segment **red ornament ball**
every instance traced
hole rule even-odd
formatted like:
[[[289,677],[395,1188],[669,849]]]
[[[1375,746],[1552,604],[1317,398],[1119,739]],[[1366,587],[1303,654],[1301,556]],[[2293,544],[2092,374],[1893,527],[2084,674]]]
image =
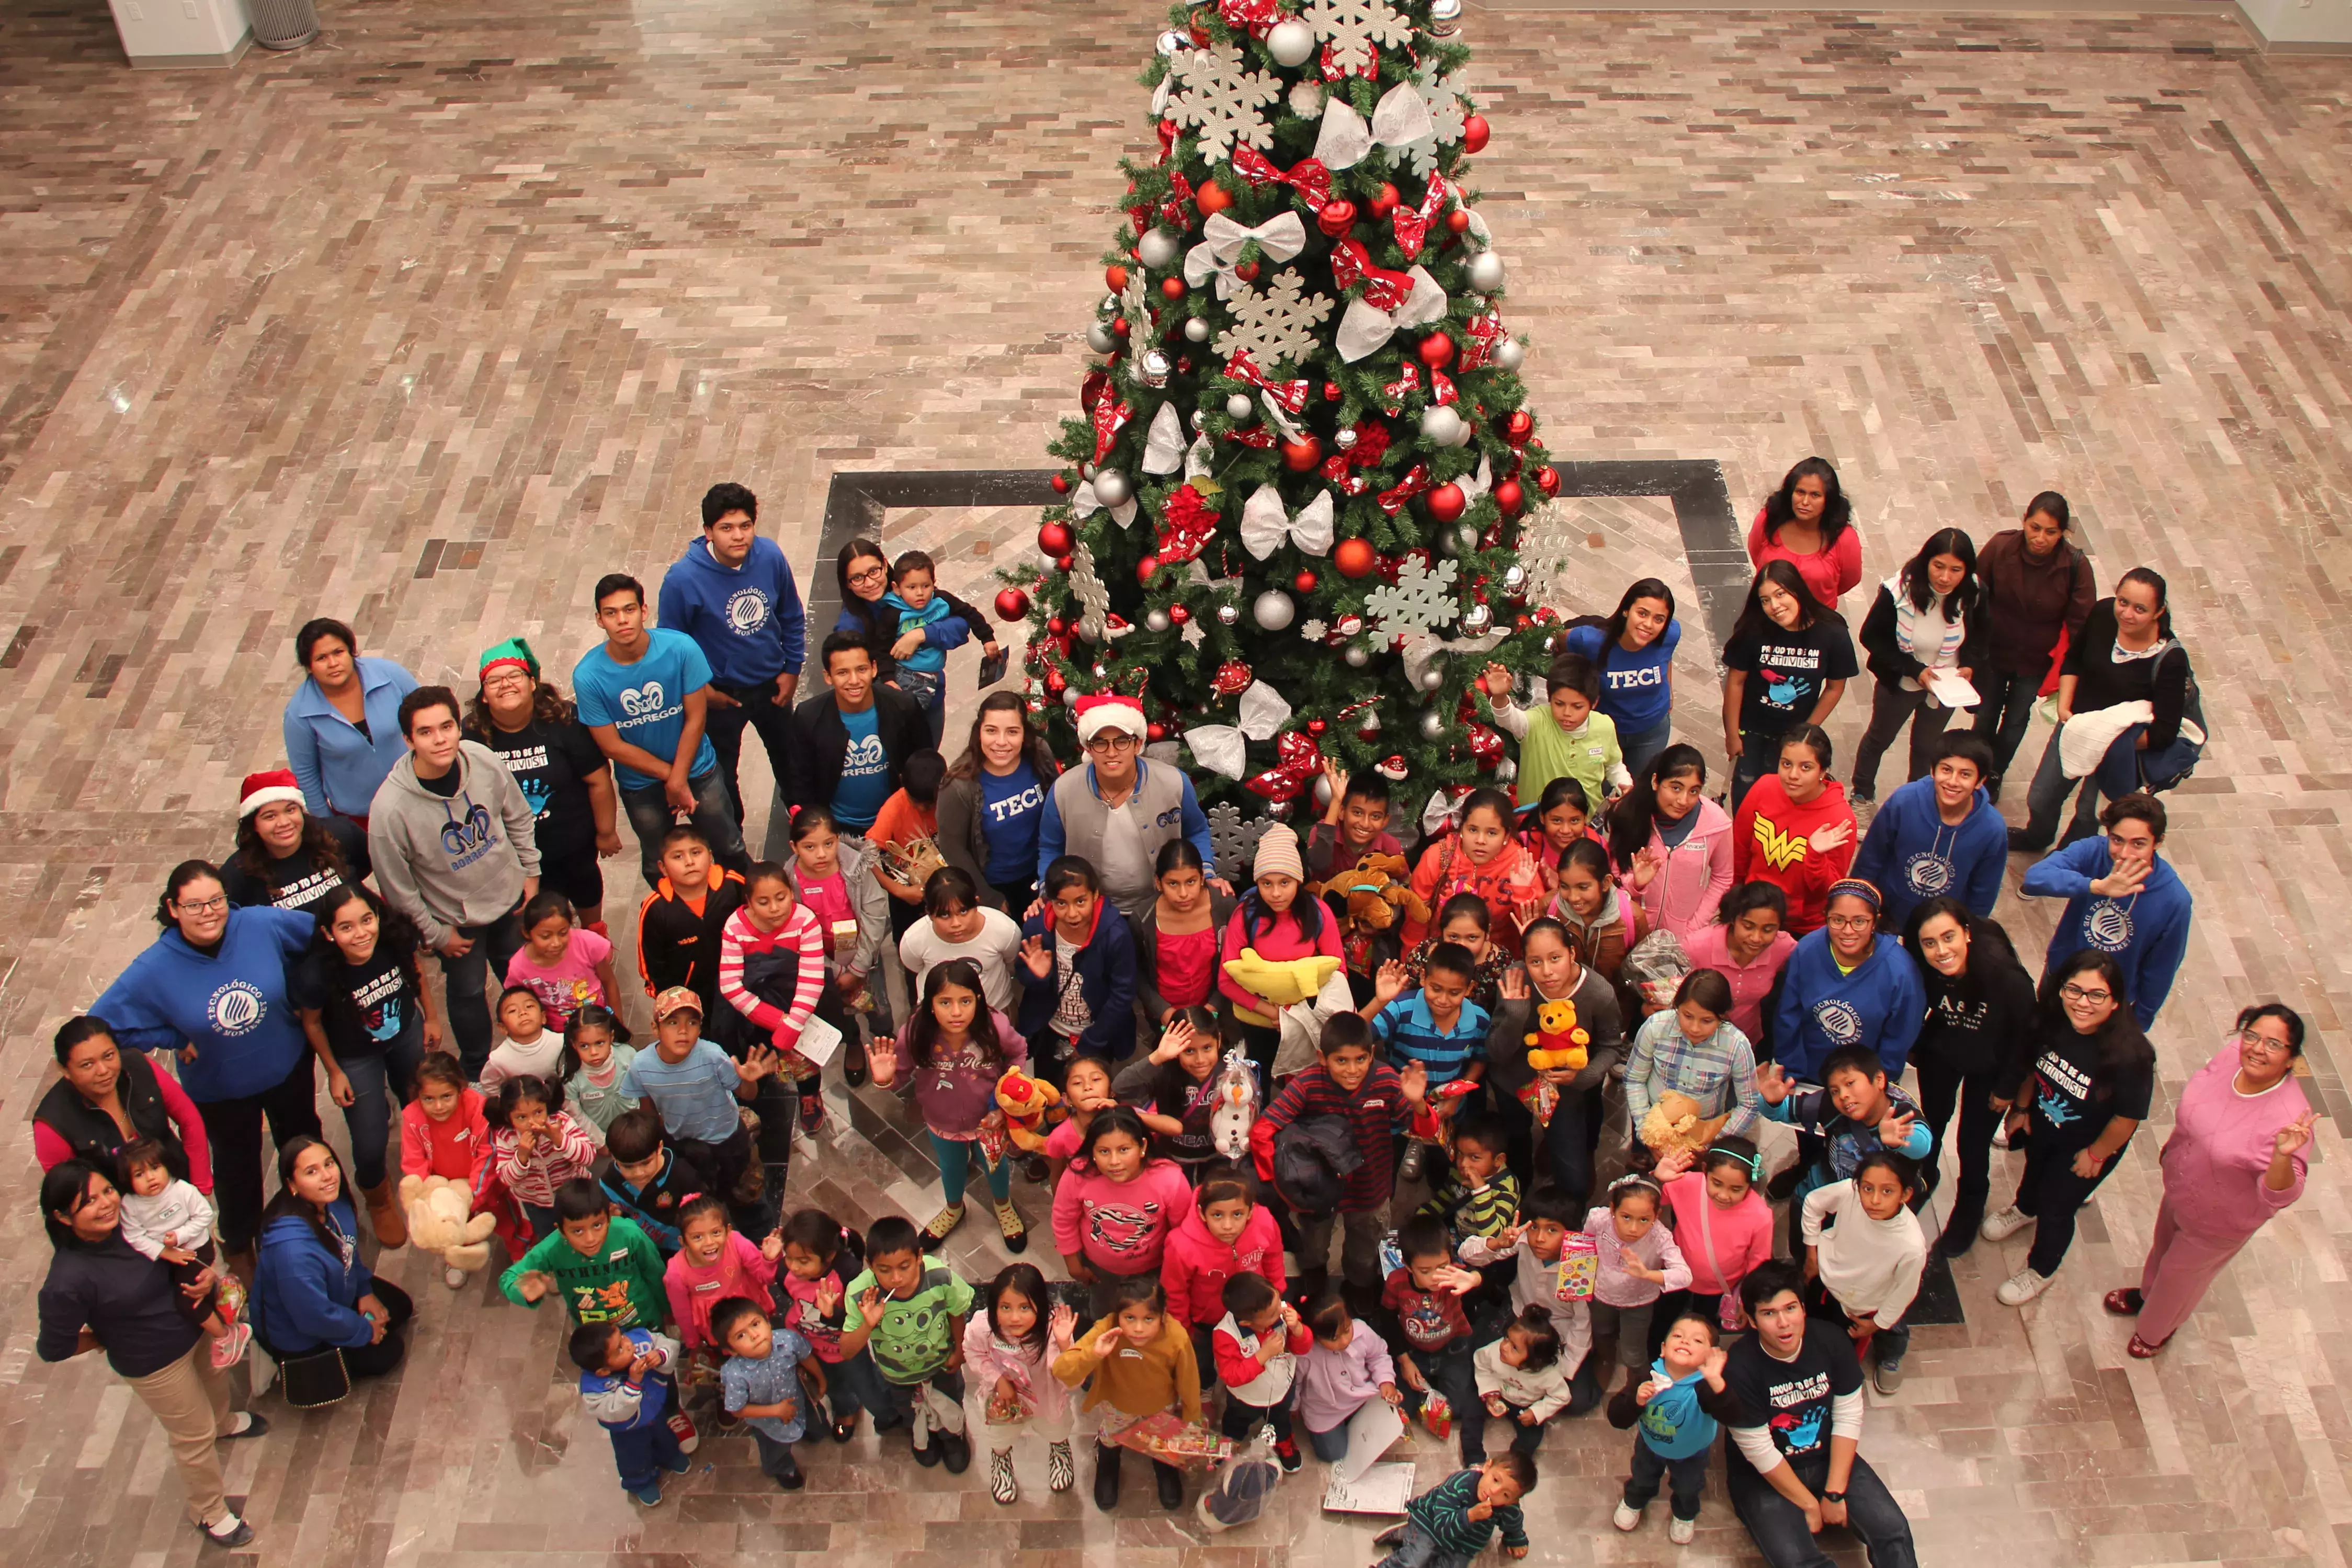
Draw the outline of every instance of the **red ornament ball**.
[[[1057,616],[1049,618],[1046,624],[1046,629],[1049,636],[1057,638],[1066,635],[1068,630],[1068,625],[1063,617]]]
[[[1129,274],[1125,267],[1115,264],[1106,267],[1105,279],[1108,289],[1115,293],[1124,290],[1129,281]]]
[[[1328,237],[1336,238],[1348,233],[1358,216],[1358,210],[1352,202],[1343,199],[1337,199],[1324,205],[1318,215],[1318,227]]]
[[[1254,282],[1258,275],[1259,264],[1255,262],[1239,263],[1234,268],[1236,276],[1244,281]]]
[[[1066,574],[1071,570],[1074,563],[1074,557],[1070,554],[1065,554],[1055,558],[1053,564],[1056,570]]]
[[[1492,128],[1482,116],[1473,115],[1466,118],[1464,122],[1463,144],[1465,152],[1475,154],[1483,151],[1488,143]]]
[[[1169,611],[1170,618],[1173,624],[1180,626],[1188,623],[1192,618],[1192,613],[1186,605],[1180,604],[1171,605]]]
[[[1024,619],[1030,614],[1031,605],[1027,595],[1020,589],[1008,587],[999,592],[994,600],[994,608],[999,620],[1007,623],[1014,623]]]
[[[1148,585],[1161,565],[1159,556],[1147,554],[1139,561],[1136,567],[1136,575],[1139,584]]]
[[[1507,440],[1515,447],[1524,447],[1534,434],[1535,423],[1533,416],[1525,408],[1514,411],[1505,418],[1504,431]]]
[[[1045,679],[1045,689],[1050,694],[1058,698],[1066,689],[1067,681],[1059,670],[1049,670]]]
[[[1195,205],[1204,216],[1222,212],[1233,205],[1234,197],[1220,185],[1213,182],[1202,185],[1195,193]]]
[[[1172,301],[1182,299],[1186,291],[1186,285],[1181,277],[1171,276],[1162,280],[1160,290],[1165,298]]]
[[[1492,494],[1498,507],[1506,516],[1517,516],[1525,503],[1524,490],[1517,479],[1507,479],[1494,485]]]
[[[1316,719],[1307,721],[1307,730],[1310,736],[1319,737],[1328,731],[1328,726],[1326,721]]]
[[[1285,439],[1282,443],[1283,460],[1287,468],[1295,472],[1308,472],[1321,461],[1322,450],[1320,440],[1311,434],[1303,434],[1295,439]]]
[[[1538,489],[1548,497],[1557,497],[1560,483],[1559,476],[1554,468],[1548,464],[1540,467],[1536,470],[1534,477]]]
[[[1332,558],[1336,567],[1343,575],[1352,579],[1364,577],[1375,570],[1379,563],[1378,551],[1367,541],[1358,537],[1340,541],[1334,550]]]
[[[1440,331],[1424,338],[1419,345],[1419,356],[1423,364],[1432,369],[1440,369],[1452,363],[1455,354],[1455,344],[1449,334]]]
[[[1052,477],[1050,483],[1057,494],[1068,494],[1073,487],[1067,474],[1056,473]]]
[[[1448,482],[1434,489],[1428,495],[1427,507],[1431,516],[1440,523],[1450,524],[1458,521],[1466,508],[1467,499],[1458,484]]]
[[[1445,220],[1448,230],[1457,236],[1466,233],[1470,227],[1470,215],[1465,208],[1456,206],[1448,213]]]
[[[1385,221],[1401,205],[1402,198],[1395,184],[1384,182],[1370,204],[1370,209],[1375,220]]]
[[[1046,556],[1058,558],[1069,555],[1074,549],[1075,540],[1070,528],[1065,523],[1055,521],[1042,525],[1038,533],[1037,542],[1040,552]]]
[[[1165,725],[1157,721],[1147,724],[1147,741],[1154,743],[1161,742],[1167,739],[1168,732]]]
[[[1310,595],[1315,591],[1318,584],[1318,578],[1313,571],[1301,569],[1295,577],[1293,585],[1296,592],[1302,595]]]
[[[1323,387],[1323,396],[1327,402],[1339,402],[1343,395],[1343,390],[1339,383],[1327,381]]]
[[[1110,324],[1110,330],[1115,336],[1125,337],[1130,334],[1131,324],[1126,317],[1122,316],[1114,319]]]

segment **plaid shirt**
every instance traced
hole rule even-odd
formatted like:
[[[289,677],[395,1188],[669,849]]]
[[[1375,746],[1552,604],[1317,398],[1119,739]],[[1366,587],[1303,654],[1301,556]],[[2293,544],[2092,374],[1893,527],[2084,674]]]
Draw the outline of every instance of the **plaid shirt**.
[[[1624,1085],[1629,1119],[1636,1133],[1653,1103],[1665,1092],[1678,1092],[1700,1103],[1704,1118],[1730,1112],[1722,1135],[1748,1135],[1760,1113],[1760,1100],[1754,1083],[1755,1062],[1749,1042],[1740,1030],[1725,1021],[1707,1040],[1694,1045],[1682,1033],[1675,1010],[1669,1009],[1645,1019],[1637,1033],[1625,1070]]]

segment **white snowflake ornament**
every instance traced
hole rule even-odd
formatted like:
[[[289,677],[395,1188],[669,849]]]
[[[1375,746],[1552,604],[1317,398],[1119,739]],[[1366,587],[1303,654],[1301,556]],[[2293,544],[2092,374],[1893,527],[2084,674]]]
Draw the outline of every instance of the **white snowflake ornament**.
[[[1080,635],[1090,641],[1104,641],[1109,613],[1109,597],[1107,586],[1097,575],[1092,552],[1087,545],[1080,543],[1073,552],[1070,573],[1073,591],[1083,611],[1079,623]]]
[[[1371,73],[1378,47],[1402,47],[1410,43],[1412,34],[1412,23],[1383,0],[1312,0],[1300,16],[1313,29],[1318,39],[1331,45],[1330,68],[1340,72],[1365,75]]]
[[[1166,113],[1176,121],[1198,129],[1201,154],[1210,163],[1228,162],[1236,142],[1264,151],[1272,144],[1273,128],[1261,111],[1280,98],[1283,85],[1274,76],[1244,68],[1238,52],[1223,47],[1196,49],[1178,56],[1171,63],[1171,76],[1181,79],[1181,89],[1170,98]]]
[[[1311,643],[1318,643],[1324,640],[1329,629],[1322,620],[1310,618],[1300,625],[1300,636]]]
[[[1239,806],[1231,802],[1220,802],[1209,807],[1206,813],[1214,860],[1221,868],[1247,868],[1252,862],[1257,842],[1271,825],[1270,819],[1263,816],[1243,821]]]
[[[1466,129],[1465,100],[1448,79],[1425,79],[1418,82],[1421,94],[1429,110],[1434,130],[1434,139],[1440,145],[1452,145],[1462,140]]]
[[[1396,584],[1383,584],[1372,591],[1366,600],[1366,612],[1381,619],[1383,630],[1392,634],[1432,630],[1453,624],[1459,611],[1454,594],[1458,563],[1451,559],[1437,562],[1433,570],[1410,559],[1402,568]]]
[[[1303,363],[1319,344],[1316,331],[1330,314],[1334,301],[1323,295],[1302,296],[1303,279],[1296,269],[1286,268],[1273,279],[1269,288],[1262,291],[1244,284],[1229,302],[1235,322],[1214,341],[1216,353],[1228,356],[1246,351],[1263,373],[1270,376],[1280,375],[1280,366]]]

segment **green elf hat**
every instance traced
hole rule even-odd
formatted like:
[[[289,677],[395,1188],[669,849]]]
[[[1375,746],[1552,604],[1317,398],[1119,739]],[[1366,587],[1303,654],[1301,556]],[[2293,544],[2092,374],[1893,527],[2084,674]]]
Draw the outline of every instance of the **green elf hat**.
[[[509,664],[520,667],[536,680],[540,673],[540,663],[525,639],[515,637],[504,640],[484,652],[480,658],[478,678],[486,682],[492,671],[501,666]]]

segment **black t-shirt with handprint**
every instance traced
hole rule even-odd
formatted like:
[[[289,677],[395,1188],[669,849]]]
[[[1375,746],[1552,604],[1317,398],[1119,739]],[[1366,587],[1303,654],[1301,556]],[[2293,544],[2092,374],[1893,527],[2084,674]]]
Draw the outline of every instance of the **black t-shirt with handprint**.
[[[2141,1069],[2101,1077],[2098,1037],[2063,1027],[2045,1032],[2036,1052],[2025,1091],[2032,1140],[2045,1147],[2075,1152],[2095,1142],[2113,1117],[2146,1121],[2153,1098],[2152,1074]]]

